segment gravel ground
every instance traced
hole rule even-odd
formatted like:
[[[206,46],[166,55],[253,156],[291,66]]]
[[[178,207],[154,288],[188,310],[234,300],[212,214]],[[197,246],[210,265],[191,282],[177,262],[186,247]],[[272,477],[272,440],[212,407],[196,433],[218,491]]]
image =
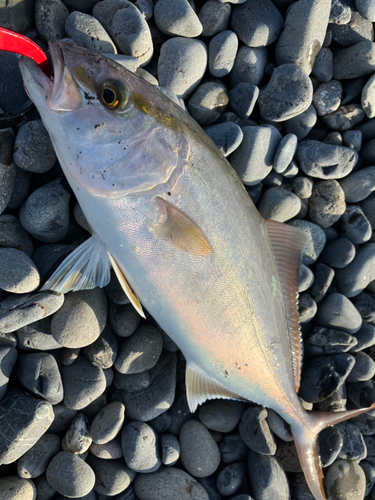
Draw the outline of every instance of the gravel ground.
[[[299,284],[299,302],[305,354],[300,394],[306,408],[327,411],[357,408],[375,403],[375,203],[375,0],[275,0],[101,0],[22,0],[18,2],[0,2],[0,24],[25,34],[45,48],[48,39],[62,39],[109,55],[165,92],[191,114],[228,158],[263,216],[304,229],[310,240],[303,256]],[[313,500],[304,481],[288,427],[276,413],[254,404],[220,400],[207,402],[193,416],[187,408],[184,378],[185,359],[172,340],[149,319],[143,320],[129,303],[114,275],[107,288],[65,294],[37,291],[66,256],[89,236],[87,223],[63,175],[45,130],[35,110],[24,123],[0,131],[0,498],[4,500],[44,500],[69,498],[131,500],[289,500]],[[321,432],[319,441],[328,500],[375,500],[375,411]],[[0,106],[8,112],[26,101],[15,55],[0,54]]]

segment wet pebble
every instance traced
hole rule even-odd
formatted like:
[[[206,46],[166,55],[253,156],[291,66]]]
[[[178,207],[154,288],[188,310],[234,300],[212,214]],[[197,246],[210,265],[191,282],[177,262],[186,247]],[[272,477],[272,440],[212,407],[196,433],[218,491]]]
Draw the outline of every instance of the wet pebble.
[[[158,437],[154,430],[146,423],[134,421],[124,426],[124,427],[121,433],[121,440],[125,461],[128,467],[133,471],[138,472],[149,473],[154,472],[160,468],[162,462],[160,456],[158,440]]]
[[[95,482],[95,475],[91,467],[83,460],[74,454],[67,451],[62,451],[55,455],[49,464],[45,474],[48,482],[56,491],[62,495],[75,498],[76,497],[82,497],[88,494],[93,489]]]
[[[117,50],[115,45],[99,21],[93,17],[85,13],[76,10],[69,15],[65,22],[65,30],[67,35],[75,41],[78,45],[97,52],[112,53],[116,54]]]
[[[238,39],[235,33],[229,30],[226,30],[219,33],[212,38],[209,44],[208,51],[208,65],[211,75],[218,78],[225,76],[232,70],[237,52],[238,48]]]

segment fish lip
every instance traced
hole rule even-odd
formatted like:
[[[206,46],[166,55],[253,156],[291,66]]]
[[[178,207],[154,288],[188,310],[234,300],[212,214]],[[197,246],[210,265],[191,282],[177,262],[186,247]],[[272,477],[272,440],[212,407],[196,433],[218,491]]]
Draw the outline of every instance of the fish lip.
[[[39,87],[39,94],[43,90],[45,94],[45,99],[48,101],[52,94],[54,84],[52,80],[45,74],[37,63],[31,59],[25,56],[21,56],[19,61],[19,65],[24,81],[24,85],[27,95],[34,101],[32,93],[29,89],[27,83],[32,83],[32,81],[36,82]]]

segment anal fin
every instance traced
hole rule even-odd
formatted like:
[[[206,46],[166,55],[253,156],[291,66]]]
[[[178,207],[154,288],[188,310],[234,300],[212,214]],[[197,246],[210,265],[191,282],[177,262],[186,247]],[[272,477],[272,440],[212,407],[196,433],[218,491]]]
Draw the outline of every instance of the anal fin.
[[[134,293],[122,271],[113,256],[108,252],[108,256],[113,269],[119,281],[122,288],[133,306],[141,317],[146,318],[144,313],[141,305],[137,297]]]
[[[72,252],[65,259],[48,280],[42,288],[42,290],[53,290],[63,293],[106,286],[110,280],[110,271],[111,265],[105,248],[94,235],[83,243]]]
[[[186,385],[187,399],[190,411],[190,412],[194,413],[197,407],[201,404],[210,399],[228,399],[245,401],[245,399],[230,391],[207,375],[193,363],[187,362],[186,371]]]

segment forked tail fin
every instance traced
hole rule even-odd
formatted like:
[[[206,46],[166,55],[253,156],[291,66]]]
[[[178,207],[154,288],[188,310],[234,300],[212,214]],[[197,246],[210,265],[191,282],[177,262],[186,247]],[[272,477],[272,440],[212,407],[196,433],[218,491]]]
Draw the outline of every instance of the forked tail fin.
[[[375,403],[368,408],[338,412],[315,412],[307,413],[307,422],[300,424],[293,424],[291,428],[295,443],[301,466],[307,483],[316,500],[325,500],[325,495],[323,485],[323,475],[316,438],[319,432],[325,428],[362,414],[375,408]]]

